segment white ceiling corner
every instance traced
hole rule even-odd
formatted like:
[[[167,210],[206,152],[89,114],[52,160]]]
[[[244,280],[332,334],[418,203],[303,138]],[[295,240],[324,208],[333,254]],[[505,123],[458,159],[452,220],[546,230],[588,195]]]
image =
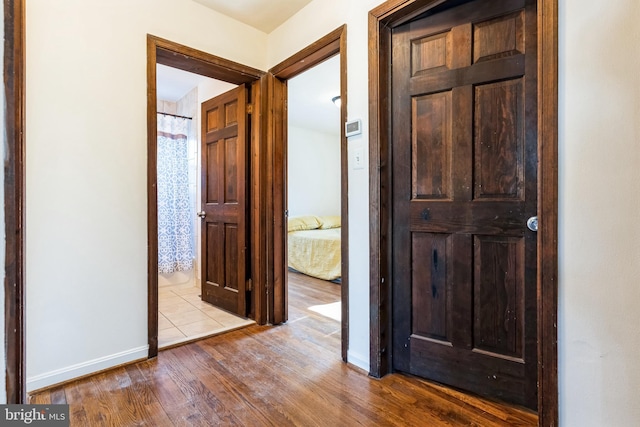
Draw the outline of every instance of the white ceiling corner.
[[[271,32],[313,0],[207,0],[192,0],[209,8],[268,34]]]

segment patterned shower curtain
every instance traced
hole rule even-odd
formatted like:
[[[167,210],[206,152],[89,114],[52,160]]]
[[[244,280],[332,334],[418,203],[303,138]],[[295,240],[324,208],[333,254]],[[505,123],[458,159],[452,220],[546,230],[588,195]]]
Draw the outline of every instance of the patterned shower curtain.
[[[189,199],[188,131],[190,122],[186,119],[158,114],[157,172],[158,216],[158,265],[159,273],[170,273],[189,270],[193,267],[192,218]]]

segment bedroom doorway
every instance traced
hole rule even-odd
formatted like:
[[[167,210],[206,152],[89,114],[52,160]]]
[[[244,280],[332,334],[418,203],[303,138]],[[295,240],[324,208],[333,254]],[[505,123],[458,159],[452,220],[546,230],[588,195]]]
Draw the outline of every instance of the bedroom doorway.
[[[338,54],[287,80],[287,234],[288,302],[289,321],[308,321],[311,326],[322,327],[324,334],[340,337],[341,307],[340,289],[341,283],[341,208],[340,61]]]
[[[286,322],[289,318],[289,300],[296,302],[299,279],[320,280],[331,285],[333,290],[337,292],[333,300],[318,305],[331,304],[340,311],[339,322],[340,338],[342,359],[347,362],[349,305],[348,270],[348,169],[346,137],[344,127],[347,115],[346,68],[346,26],[342,26],[272,68],[269,84],[272,107],[273,140],[274,166],[273,174],[274,188],[272,204],[274,213],[273,258],[274,273],[272,298],[273,310],[269,315],[269,320],[275,324]],[[293,110],[289,92],[291,84],[295,86],[294,78],[319,65],[330,66],[334,60],[338,71],[339,93],[332,89],[330,93],[322,95],[324,104],[339,111],[339,171],[335,168],[335,175],[340,177],[339,192],[340,196],[339,215],[321,215],[300,210],[296,212],[288,212],[288,182],[292,182],[294,178],[288,176],[288,150],[292,149],[290,142],[296,131],[291,136],[288,127],[288,110]],[[291,217],[297,215],[315,218],[321,216],[313,229],[329,228],[325,230],[339,235],[340,257],[339,266],[340,286],[336,291],[335,283],[305,275],[291,275],[291,289],[288,283],[288,225],[287,214]],[[331,103],[336,96],[340,97],[341,103],[339,107]],[[309,82],[306,88],[315,86],[317,82]],[[318,314],[323,320],[328,317]],[[295,107],[298,111],[302,107]],[[306,98],[301,102],[307,102]]]

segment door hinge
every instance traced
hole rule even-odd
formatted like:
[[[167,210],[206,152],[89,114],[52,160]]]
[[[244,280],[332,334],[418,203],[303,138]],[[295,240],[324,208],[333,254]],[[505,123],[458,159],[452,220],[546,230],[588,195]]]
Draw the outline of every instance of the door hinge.
[[[252,283],[252,279],[250,278],[246,280],[246,291],[252,291],[253,289]]]
[[[248,114],[252,114],[253,112],[253,104],[247,104],[246,107],[246,113]]]

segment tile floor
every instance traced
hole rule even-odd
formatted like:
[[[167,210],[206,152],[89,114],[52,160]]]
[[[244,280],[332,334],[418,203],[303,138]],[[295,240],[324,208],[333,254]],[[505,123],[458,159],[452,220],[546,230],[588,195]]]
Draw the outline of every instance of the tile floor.
[[[166,348],[184,342],[228,331],[256,323],[252,320],[240,317],[218,308],[201,300],[200,296],[201,290],[191,283],[181,285],[163,286],[159,288],[159,331],[158,336],[159,348]]]

